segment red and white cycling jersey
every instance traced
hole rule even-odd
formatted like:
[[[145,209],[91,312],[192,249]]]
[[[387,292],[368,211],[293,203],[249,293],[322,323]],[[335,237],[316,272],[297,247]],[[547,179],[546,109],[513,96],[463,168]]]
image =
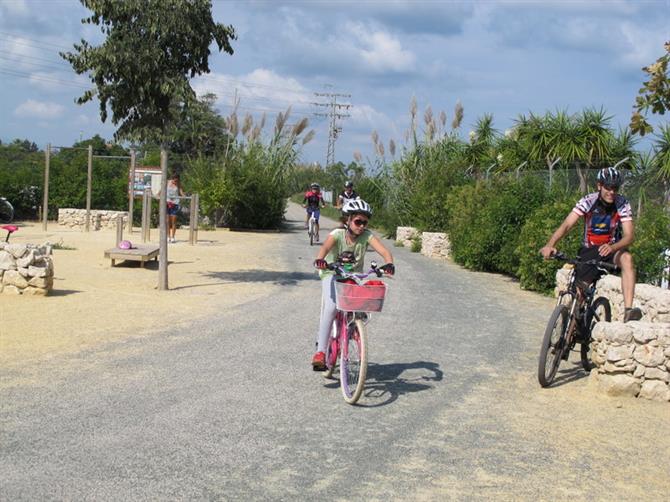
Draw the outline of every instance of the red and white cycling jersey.
[[[614,243],[621,239],[621,222],[626,221],[632,221],[632,210],[630,204],[626,198],[621,195],[617,194],[614,203],[609,205],[600,199],[598,191],[587,195],[578,201],[572,212],[584,217],[585,225],[583,245],[587,247],[598,246],[605,244]]]

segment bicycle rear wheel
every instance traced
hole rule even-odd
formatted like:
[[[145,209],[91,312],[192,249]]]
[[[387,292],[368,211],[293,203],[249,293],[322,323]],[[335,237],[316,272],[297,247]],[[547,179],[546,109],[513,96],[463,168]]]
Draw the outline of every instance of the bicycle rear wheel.
[[[561,304],[556,306],[549,319],[543,339],[540,354],[538,368],[538,381],[542,387],[548,387],[553,381],[556,373],[565,347],[569,322],[568,308],[565,305]]]
[[[590,346],[592,330],[596,323],[601,321],[610,322],[611,320],[611,307],[607,298],[603,297],[598,297],[593,302],[588,310],[588,317],[586,320],[586,326],[588,327],[587,340],[582,342],[580,351],[581,361],[584,370],[588,372],[594,367],[591,359],[591,350]]]
[[[324,378],[331,379],[337,365],[337,360],[339,349],[339,337],[337,336],[338,322],[337,317],[332,324],[331,331],[326,348],[326,370],[324,373]]]
[[[314,237],[314,220],[310,217],[308,229],[309,241],[311,246],[313,245]]]
[[[12,205],[6,200],[2,199],[0,202],[0,223],[7,224],[13,221],[14,214],[14,210]]]
[[[367,371],[367,339],[366,328],[364,324],[361,320],[356,320],[355,322],[340,339],[345,341],[340,345],[340,380],[342,393],[345,401],[350,404],[355,404],[361,396],[364,388]]]

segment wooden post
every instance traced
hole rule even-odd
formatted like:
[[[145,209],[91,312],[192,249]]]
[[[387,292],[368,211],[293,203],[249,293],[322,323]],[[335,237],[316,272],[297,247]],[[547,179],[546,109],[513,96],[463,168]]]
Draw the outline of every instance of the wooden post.
[[[118,247],[119,243],[123,240],[123,227],[124,229],[123,215],[119,214],[117,217],[116,232],[116,246]]]
[[[91,206],[92,179],[92,170],[93,150],[92,145],[88,145],[88,158],[87,181],[86,210],[85,228],[86,232],[90,232]]]
[[[44,189],[42,211],[42,230],[47,231],[48,209],[49,185],[49,176],[50,160],[51,144],[48,142],[45,154],[45,162],[44,185]]]
[[[194,213],[195,215],[194,205],[196,198],[195,194],[191,194],[190,201],[189,224],[189,245],[194,245]]]
[[[161,163],[161,182],[159,208],[159,274],[158,291],[168,290],[168,271],[167,226],[167,150],[162,146],[160,159]]]
[[[129,214],[128,225],[128,232],[132,234],[133,228],[133,223],[134,201],[135,196],[134,191],[135,174],[136,160],[136,154],[134,149],[131,149],[130,181],[128,210]]]
[[[150,238],[151,211],[151,188],[145,188],[143,195],[142,204],[143,202],[142,211],[142,226],[141,230],[142,238],[142,242],[147,242]]]
[[[194,235],[193,240],[193,244],[197,244],[198,240],[198,233],[199,211],[199,196],[198,192],[193,194],[194,200],[193,198],[191,202],[192,206],[191,211],[193,215],[193,231]]]

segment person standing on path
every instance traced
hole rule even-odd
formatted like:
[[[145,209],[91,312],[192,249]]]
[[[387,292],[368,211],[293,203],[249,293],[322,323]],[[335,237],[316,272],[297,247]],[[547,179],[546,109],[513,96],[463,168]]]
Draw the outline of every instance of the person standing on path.
[[[168,242],[175,243],[176,241],[175,237],[177,222],[177,216],[180,210],[180,197],[184,196],[184,193],[181,187],[179,174],[174,173],[168,181],[166,194],[167,204]]]
[[[363,272],[365,255],[369,245],[386,260],[384,265],[379,269],[389,275],[393,275],[395,271],[392,254],[372,232],[366,228],[372,215],[372,208],[364,200],[356,199],[345,203],[343,211],[347,216],[346,227],[333,230],[321,247],[314,262],[315,268],[319,269],[322,282],[322,296],[320,321],[317,339],[317,350],[312,359],[312,366],[314,371],[322,371],[326,369],[325,350],[332,323],[336,315],[335,280],[334,272],[327,269],[327,264],[337,261],[340,256],[345,253],[353,256],[353,272]]]
[[[583,216],[585,223],[585,228],[582,246],[578,255],[580,260],[585,261],[593,259],[613,263],[622,270],[621,281],[624,303],[624,322],[642,319],[641,309],[632,307],[634,296],[636,277],[633,258],[628,249],[634,239],[634,227],[631,207],[627,199],[618,193],[622,183],[622,177],[617,169],[610,167],[599,170],[597,177],[597,185],[598,191],[587,195],[580,200],[540,251],[544,258],[548,259],[557,252],[556,245]],[[600,273],[594,265],[577,265],[576,277],[581,287],[587,286],[599,279]]]

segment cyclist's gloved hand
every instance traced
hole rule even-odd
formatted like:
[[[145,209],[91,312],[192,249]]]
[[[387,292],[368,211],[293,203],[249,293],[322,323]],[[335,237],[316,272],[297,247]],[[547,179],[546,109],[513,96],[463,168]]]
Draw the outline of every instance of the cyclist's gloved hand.
[[[395,267],[393,263],[389,263],[380,267],[380,270],[389,275],[394,275],[395,273]]]
[[[323,270],[327,269],[327,263],[325,260],[321,259],[316,259],[314,262],[314,267],[318,269]]]

